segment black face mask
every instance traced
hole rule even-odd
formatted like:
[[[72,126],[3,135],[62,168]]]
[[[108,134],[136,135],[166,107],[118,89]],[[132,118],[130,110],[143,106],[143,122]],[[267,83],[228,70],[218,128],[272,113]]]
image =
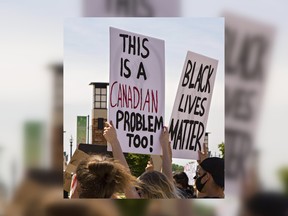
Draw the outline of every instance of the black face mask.
[[[201,192],[208,180],[206,181],[202,184],[201,182],[202,178],[208,173],[203,174],[200,178],[199,176],[196,180],[196,187],[199,192]]]

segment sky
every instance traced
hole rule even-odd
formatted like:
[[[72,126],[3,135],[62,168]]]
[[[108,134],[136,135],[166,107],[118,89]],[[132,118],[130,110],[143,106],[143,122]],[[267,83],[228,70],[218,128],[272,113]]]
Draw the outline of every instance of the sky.
[[[209,139],[210,150],[215,154],[219,155],[218,144],[224,141],[224,18],[159,18],[155,19],[131,18],[104,19],[100,18],[78,19],[73,18],[65,20],[64,28],[64,130],[66,131],[64,139],[65,151],[69,152],[69,142],[70,136],[75,137],[76,131],[76,117],[82,115],[91,115],[92,105],[92,86],[87,85],[91,82],[109,82],[109,26],[165,40],[165,65],[166,87],[165,92],[166,96],[165,101],[165,124],[168,126],[185,58],[188,50],[219,60],[214,87],[207,127],[205,130],[211,132]],[[174,160],[174,162],[184,165],[189,161],[186,160]]]

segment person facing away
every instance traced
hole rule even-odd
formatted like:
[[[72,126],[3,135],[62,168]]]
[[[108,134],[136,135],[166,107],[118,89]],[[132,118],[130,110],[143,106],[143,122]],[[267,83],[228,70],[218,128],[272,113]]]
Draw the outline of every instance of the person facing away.
[[[195,198],[194,194],[194,190],[192,186],[189,185],[189,179],[186,173],[185,172],[181,172],[179,173],[175,173],[173,177],[175,184],[180,191],[182,196],[185,198]]]
[[[162,173],[158,171],[151,170],[145,172],[141,175],[139,176],[138,180],[138,184],[137,191],[140,198],[153,199],[163,199],[180,198],[180,195],[177,190],[173,183]]]
[[[258,191],[246,198],[241,200],[240,206],[238,214],[240,216],[275,216],[287,216],[288,214],[288,198],[287,194],[279,192],[273,191],[264,191],[260,190],[262,191]]]
[[[207,158],[200,163],[195,177],[194,177],[197,190],[201,193],[205,194],[205,196],[200,198],[224,198],[224,159],[215,157],[210,157],[212,158]]]
[[[116,193],[121,193],[127,188],[136,183],[136,178],[130,174],[128,170],[121,164],[117,161],[111,158],[103,156],[97,155],[93,155],[80,162],[75,173],[72,178],[71,189],[71,198],[110,198]]]
[[[137,180],[137,187],[132,186],[127,190],[125,190],[125,194],[127,198],[163,198],[161,199],[170,198],[180,198],[177,192],[176,188],[173,183],[172,170],[172,163],[171,152],[169,148],[169,134],[167,128],[168,127],[164,127],[161,134],[160,139],[160,144],[162,145],[163,157],[163,168],[161,173],[157,171],[147,171],[142,174]],[[115,159],[119,160],[121,164],[129,170],[129,167],[125,158],[122,151],[121,146],[117,137],[116,130],[111,120],[104,129],[104,133],[103,134],[108,143],[110,143],[112,148],[113,156]]]

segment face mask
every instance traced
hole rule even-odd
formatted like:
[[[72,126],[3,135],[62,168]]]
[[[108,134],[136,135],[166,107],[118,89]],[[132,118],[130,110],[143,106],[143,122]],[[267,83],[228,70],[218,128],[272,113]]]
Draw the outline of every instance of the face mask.
[[[208,180],[206,181],[202,184],[201,182],[202,178],[208,173],[203,174],[200,178],[199,176],[196,180],[196,187],[199,192],[201,192]]]

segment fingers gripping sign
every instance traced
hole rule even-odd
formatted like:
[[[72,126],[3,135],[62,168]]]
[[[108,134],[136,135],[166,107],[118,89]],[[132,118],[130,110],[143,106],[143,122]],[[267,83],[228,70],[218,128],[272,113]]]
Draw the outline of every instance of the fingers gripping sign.
[[[104,127],[104,132],[103,134],[105,138],[107,141],[108,142],[112,145],[118,140],[117,137],[116,129],[115,128],[112,121],[109,122],[111,123],[107,122],[106,121],[106,125],[108,126]]]
[[[207,158],[208,158],[208,148],[205,144],[204,146],[204,151],[203,152],[199,150],[198,153],[198,155],[199,159],[197,161],[199,164],[204,160]]]

